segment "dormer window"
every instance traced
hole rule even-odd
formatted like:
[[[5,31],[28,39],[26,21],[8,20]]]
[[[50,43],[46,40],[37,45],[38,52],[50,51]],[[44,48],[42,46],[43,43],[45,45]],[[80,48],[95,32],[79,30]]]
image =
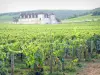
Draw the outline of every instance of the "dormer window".
[[[45,14],[44,17],[47,18],[47,14]]]
[[[35,15],[37,19],[38,17],[37,13],[36,15]]]
[[[22,18],[22,16],[19,17]]]
[[[28,15],[25,15],[25,18],[28,18]]]
[[[34,18],[37,18],[39,16],[36,14],[34,14]]]
[[[34,18],[34,14],[32,14],[31,17]]]
[[[41,17],[40,20],[41,22]]]
[[[31,18],[31,14],[29,14],[29,18]]]
[[[21,15],[21,18],[24,18],[24,15]]]

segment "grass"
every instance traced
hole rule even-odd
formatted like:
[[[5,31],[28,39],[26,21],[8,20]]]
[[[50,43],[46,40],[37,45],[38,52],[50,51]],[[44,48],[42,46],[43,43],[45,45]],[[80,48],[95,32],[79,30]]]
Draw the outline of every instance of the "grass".
[[[90,13],[89,15],[81,16],[75,18],[67,19],[66,19],[62,21],[63,23],[72,22],[80,22],[91,21],[95,21],[100,20],[100,16],[92,16]]]
[[[76,70],[70,71],[66,69],[64,70],[66,71],[57,71],[57,69],[54,70],[55,67],[56,69],[56,66],[53,66],[53,70],[52,74],[50,74],[50,68],[49,70],[50,66],[44,66],[44,75],[59,75],[63,75],[63,73],[66,75],[76,75],[78,73],[76,72],[82,71],[80,70],[86,66],[86,63],[82,62],[80,62],[80,63],[82,67],[80,67],[76,66],[75,69]],[[15,75],[27,75],[27,73],[31,71],[31,70],[27,68],[28,69],[20,69],[16,68],[15,71]],[[65,61],[67,64],[65,64],[65,68],[68,66],[68,63],[69,65],[71,60],[67,60],[67,58]]]
[[[0,16],[0,20],[1,24],[3,22],[12,22],[13,21],[13,17],[17,17],[19,15],[13,15],[13,16],[9,14],[10,15],[6,15]]]

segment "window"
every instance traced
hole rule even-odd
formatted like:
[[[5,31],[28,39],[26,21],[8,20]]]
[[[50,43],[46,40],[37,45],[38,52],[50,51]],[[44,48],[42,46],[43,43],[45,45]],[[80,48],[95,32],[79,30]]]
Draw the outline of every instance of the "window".
[[[31,18],[31,14],[29,14],[29,18]]]
[[[45,18],[48,18],[48,14],[45,14]]]
[[[47,18],[47,14],[46,13],[44,17]]]
[[[31,18],[34,18],[34,14],[30,15],[33,17]]]
[[[35,15],[37,19],[38,17],[37,13],[36,15]]]
[[[41,17],[40,20],[41,22]]]
[[[28,15],[25,15],[25,18],[28,18]]]

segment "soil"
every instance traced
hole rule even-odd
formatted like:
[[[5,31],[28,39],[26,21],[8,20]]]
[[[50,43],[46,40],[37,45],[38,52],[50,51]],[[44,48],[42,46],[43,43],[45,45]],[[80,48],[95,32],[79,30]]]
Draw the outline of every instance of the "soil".
[[[87,67],[82,70],[81,72],[77,73],[77,75],[100,75],[100,62],[89,62],[88,64],[87,62]]]

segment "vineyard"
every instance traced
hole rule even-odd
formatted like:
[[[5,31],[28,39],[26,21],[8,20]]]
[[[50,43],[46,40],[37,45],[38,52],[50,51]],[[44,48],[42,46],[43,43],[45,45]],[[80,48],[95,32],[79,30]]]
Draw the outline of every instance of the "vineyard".
[[[99,56],[100,48],[100,22],[84,22],[82,23],[72,23],[53,25],[27,25],[9,24],[0,24],[0,75],[71,75],[70,72],[73,72],[82,67],[84,61],[90,61],[93,59],[99,59],[100,55]],[[74,75],[76,74],[71,74]]]

